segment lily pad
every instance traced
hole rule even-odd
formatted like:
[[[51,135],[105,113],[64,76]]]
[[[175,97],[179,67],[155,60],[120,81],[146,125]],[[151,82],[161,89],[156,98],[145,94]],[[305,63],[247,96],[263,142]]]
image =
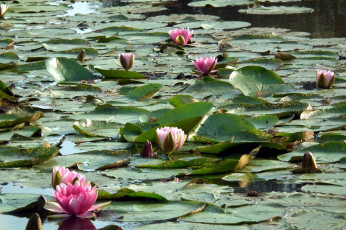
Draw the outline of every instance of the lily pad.
[[[46,68],[48,72],[52,75],[56,82],[60,83],[63,82],[79,81],[84,80],[91,80],[95,77],[92,73],[76,62],[64,57],[61,57],[57,58],[51,58],[46,60]]]
[[[257,7],[244,9],[240,9],[239,12],[242,13],[248,14],[263,15],[272,15],[291,14],[299,14],[310,13],[314,12],[314,9],[305,7],[297,6],[291,6],[293,7],[287,6],[267,6],[269,7],[264,6],[261,6]]]
[[[269,220],[281,218],[284,214],[284,211],[280,208],[263,205],[251,205],[243,207],[237,208],[233,208],[230,213],[220,213],[202,212],[192,215],[181,218],[183,220],[188,222],[218,224],[251,224]]]
[[[22,167],[31,166],[49,161],[55,157],[59,152],[59,149],[56,147],[40,147],[28,149],[21,149],[13,147],[4,147],[0,148],[1,155],[0,156],[0,167],[4,168],[11,167]]]
[[[127,94],[126,95],[128,98],[139,101],[152,97],[153,95],[163,87],[163,85],[156,83],[152,83],[154,84],[147,84],[143,86],[138,87],[133,90]]]
[[[272,94],[284,91],[288,91],[293,90],[293,87],[289,85],[286,85],[284,81],[275,73],[262,67],[258,66],[247,66],[234,71],[230,76],[230,82],[234,87],[239,89],[246,96],[251,96],[253,97],[257,95],[264,96],[268,96]]]
[[[98,68],[96,68],[94,69],[103,75],[103,76],[107,78],[122,79],[138,79],[147,78],[147,76],[136,72],[131,71],[119,70],[106,70]]]
[[[78,132],[81,134],[88,136],[95,137],[115,137],[119,132],[119,124],[114,122],[100,121],[92,121],[87,119],[87,120],[78,121],[73,124],[73,128]]]
[[[13,67],[17,65],[19,61],[19,56],[13,52],[8,52],[0,54],[0,70]]]
[[[126,212],[121,220],[122,221],[130,221],[128,222],[135,221],[143,222],[152,221],[159,221],[176,219],[183,216],[187,215],[191,213],[197,212],[201,210],[205,207],[205,203],[193,202],[168,202],[161,204],[156,203],[152,204],[148,203],[147,204],[141,203],[135,203],[127,204],[125,203],[117,204],[116,208],[118,211],[122,210]],[[108,208],[112,208],[111,204]]]
[[[278,156],[278,159],[284,161],[288,161],[293,162],[302,160],[303,155],[307,151],[311,152],[314,156],[317,163],[325,163],[336,162],[340,160],[342,158],[346,156],[346,142],[341,142],[331,141],[325,143],[312,146],[311,147],[305,148],[289,153]]]
[[[241,116],[233,114],[213,114],[208,118],[198,130],[195,138],[193,139],[197,140],[197,137],[202,137],[209,140],[213,142],[217,142],[226,141],[232,139],[236,142],[239,141],[249,141],[265,139],[267,135],[256,130],[255,126],[250,122]]]

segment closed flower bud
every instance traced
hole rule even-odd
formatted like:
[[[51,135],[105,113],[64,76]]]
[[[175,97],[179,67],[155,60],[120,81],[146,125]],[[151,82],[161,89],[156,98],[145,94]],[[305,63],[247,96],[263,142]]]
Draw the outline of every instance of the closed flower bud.
[[[123,53],[119,55],[119,58],[121,66],[126,70],[128,70],[132,68],[134,62],[135,56],[133,53]]]
[[[151,143],[148,139],[143,147],[142,151],[140,155],[142,156],[140,157],[151,158],[153,155],[152,145]]]
[[[315,160],[311,152],[307,151],[304,155],[303,157],[302,164],[302,168],[304,169],[313,170],[317,169],[317,165]]]
[[[157,144],[160,150],[165,153],[169,154],[181,148],[185,141],[187,137],[182,129],[180,129],[176,127],[165,127],[161,128],[156,129],[156,138]]]
[[[316,83],[318,88],[321,88],[328,89],[332,87],[335,81],[335,79],[334,72],[330,71],[322,70],[318,70],[316,74]]]
[[[0,18],[1,18],[5,15],[9,8],[10,7],[6,6],[6,4],[1,4],[0,7]]]

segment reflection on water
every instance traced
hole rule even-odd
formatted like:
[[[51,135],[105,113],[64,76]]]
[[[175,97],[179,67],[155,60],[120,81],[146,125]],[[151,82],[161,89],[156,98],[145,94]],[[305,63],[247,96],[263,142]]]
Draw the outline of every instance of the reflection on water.
[[[71,3],[72,9],[67,10],[66,14],[62,15],[65,16],[74,16],[77,14],[88,15],[86,14],[96,13],[96,11],[95,9],[99,8],[100,4],[101,3],[95,2],[90,3],[88,2],[74,2],[72,5]]]
[[[346,31],[345,27],[346,21],[346,0],[327,0],[321,1],[311,0],[282,3],[262,3],[263,6],[297,6],[313,8],[314,13],[282,15],[254,15],[240,14],[237,10],[247,8],[246,4],[243,6],[225,7],[217,8],[189,7],[187,4],[191,2],[191,0],[186,1],[178,1],[168,2],[165,6],[169,9],[165,11],[155,12],[147,14],[149,16],[179,14],[195,14],[216,15],[226,21],[243,21],[250,22],[253,27],[263,27],[286,28],[295,31],[311,33],[311,37],[316,38],[341,37],[346,37]],[[107,0],[102,2],[102,7],[112,7],[121,5],[120,0]]]

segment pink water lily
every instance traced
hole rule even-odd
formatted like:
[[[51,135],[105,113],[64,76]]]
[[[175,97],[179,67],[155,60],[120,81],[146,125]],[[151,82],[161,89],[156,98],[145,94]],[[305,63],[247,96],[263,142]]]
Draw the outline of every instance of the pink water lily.
[[[205,76],[207,76],[215,67],[217,63],[217,58],[213,57],[206,57],[204,58],[196,58],[196,61],[192,61],[193,65]]]
[[[10,7],[6,6],[6,4],[1,4],[0,7],[0,18],[1,18],[5,15],[9,8]]]
[[[80,182],[80,183],[84,183],[86,179],[85,176],[81,175],[74,171],[71,171],[67,168],[59,166],[55,166],[54,168],[53,166],[52,179],[52,187],[55,189],[57,185],[61,184],[61,183],[65,184],[72,183],[77,180],[81,181]]]
[[[156,129],[156,138],[157,144],[160,150],[165,153],[169,154],[181,148],[185,141],[187,137],[182,129],[180,129],[176,127],[165,127],[161,128]]]
[[[94,205],[98,195],[96,186],[92,187],[90,182],[85,183],[81,183],[78,180],[73,184],[70,183],[66,184],[61,183],[61,184],[56,186],[56,189],[53,194],[57,202],[47,202],[45,205],[45,209],[53,212],[62,214],[61,216],[67,216],[74,215],[78,217],[87,218],[93,217],[94,214],[92,212],[100,209],[105,206],[109,204],[110,202]]]
[[[119,55],[119,58],[121,66],[126,70],[128,70],[132,68],[134,62],[135,56],[133,53],[123,53]]]
[[[180,28],[182,29],[178,29],[170,30],[168,33],[171,38],[175,44],[179,45],[183,45],[183,46],[187,44],[192,36],[193,35],[193,31],[191,31],[187,28]]]
[[[335,79],[334,72],[325,70],[318,70],[316,74],[316,81],[317,87],[322,88],[327,88],[325,89],[331,88],[335,81]]]

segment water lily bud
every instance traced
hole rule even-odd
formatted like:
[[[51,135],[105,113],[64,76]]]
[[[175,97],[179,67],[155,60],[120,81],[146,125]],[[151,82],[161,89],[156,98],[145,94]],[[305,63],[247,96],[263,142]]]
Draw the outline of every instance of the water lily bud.
[[[140,157],[151,158],[153,155],[152,145],[151,142],[148,140],[147,140],[144,146],[140,155],[142,156]]]
[[[36,213],[34,213],[29,219],[26,227],[25,230],[40,230],[44,229],[42,227],[42,222],[40,216]]]
[[[82,49],[78,55],[77,58],[77,60],[81,61],[83,64],[85,60],[86,53],[85,49]]]
[[[331,88],[335,81],[335,79],[334,72],[330,71],[322,70],[318,70],[316,74],[316,81],[317,87],[327,89]]]
[[[185,45],[188,43],[193,34],[193,31],[191,31],[187,28],[180,28],[182,29],[178,29],[170,30],[168,33],[172,40],[175,44],[184,46]]]
[[[317,165],[315,160],[311,152],[307,151],[304,155],[303,157],[302,164],[302,168],[305,169],[313,170],[317,169]]]
[[[5,15],[9,8],[10,7],[6,6],[6,4],[1,4],[0,7],[0,18],[1,18]]]
[[[207,76],[215,67],[217,63],[217,58],[213,57],[206,57],[204,58],[196,58],[196,61],[192,61],[193,65],[205,76]]]
[[[169,154],[181,148],[185,141],[187,137],[182,129],[180,129],[176,127],[165,127],[161,128],[156,129],[156,138],[157,144],[160,150],[165,153]]]
[[[59,166],[55,166],[53,169],[52,176],[52,187],[55,189],[57,185],[70,183],[74,184],[77,180],[81,182],[79,183],[84,183],[86,179],[85,176],[81,175],[74,171],[71,171],[67,168]]]
[[[135,56],[133,53],[123,53],[119,55],[119,58],[121,66],[126,70],[128,70],[132,68],[134,62]]]

